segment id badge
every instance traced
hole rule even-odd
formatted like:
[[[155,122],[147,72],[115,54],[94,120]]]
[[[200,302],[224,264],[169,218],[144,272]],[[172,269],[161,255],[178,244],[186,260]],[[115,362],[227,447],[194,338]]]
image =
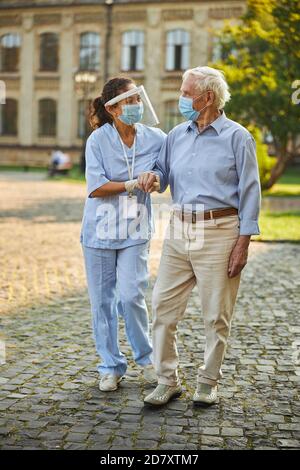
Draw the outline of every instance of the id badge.
[[[126,219],[133,219],[137,217],[138,213],[138,207],[137,198],[136,194],[131,196],[126,196],[122,197],[123,201],[123,217]]]

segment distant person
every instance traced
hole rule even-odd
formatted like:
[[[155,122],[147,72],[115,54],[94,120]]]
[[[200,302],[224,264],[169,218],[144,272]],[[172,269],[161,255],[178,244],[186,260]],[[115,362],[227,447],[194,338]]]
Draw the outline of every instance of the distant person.
[[[49,176],[51,177],[55,175],[56,174],[67,174],[72,167],[71,157],[67,154],[58,149],[56,149],[51,153],[51,158],[49,170]]]

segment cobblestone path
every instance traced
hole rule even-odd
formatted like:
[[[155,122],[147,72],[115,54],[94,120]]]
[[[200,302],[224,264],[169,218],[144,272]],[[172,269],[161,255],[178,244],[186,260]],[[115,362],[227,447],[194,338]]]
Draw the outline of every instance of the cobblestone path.
[[[221,386],[219,404],[209,408],[194,408],[191,402],[196,376],[196,368],[203,356],[204,338],[203,323],[196,290],[192,293],[185,319],[180,323],[179,336],[180,371],[185,390],[183,396],[157,411],[143,406],[143,396],[152,388],[143,383],[138,369],[132,362],[122,323],[120,334],[122,350],[129,358],[130,368],[118,391],[111,394],[101,393],[98,388],[97,363],[91,332],[91,321],[81,249],[79,242],[80,225],[86,187],[80,183],[44,181],[36,175],[25,176],[2,173],[0,177],[0,219],[1,281],[0,300],[1,314],[0,343],[6,352],[6,362],[0,366],[0,449],[144,449],[163,450],[299,448],[300,436],[299,382],[300,372],[300,331],[299,316],[300,306],[299,245],[286,243],[251,243],[249,262],[243,274],[229,345],[223,370],[224,376]],[[150,263],[151,281],[148,293],[148,305],[151,313],[151,291],[157,270],[162,240],[153,240]]]

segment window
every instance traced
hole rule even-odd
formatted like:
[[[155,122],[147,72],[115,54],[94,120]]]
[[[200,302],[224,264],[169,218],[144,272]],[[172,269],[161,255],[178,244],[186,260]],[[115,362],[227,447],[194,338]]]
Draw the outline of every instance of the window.
[[[17,125],[18,113],[17,100],[8,98],[5,104],[0,104],[0,135],[7,136],[17,136]]]
[[[183,70],[189,67],[190,38],[190,36],[188,32],[184,30],[179,29],[167,32],[166,60],[166,70]]]
[[[41,99],[39,102],[39,136],[56,136],[56,122],[57,116],[56,105],[56,101],[52,99]]]
[[[78,132],[77,134],[79,138],[86,138],[89,134],[91,130],[88,119],[89,109],[92,102],[92,100],[87,101],[85,100],[82,100],[78,101]]]
[[[40,35],[40,71],[58,71],[58,34],[54,33],[44,33]]]
[[[80,35],[80,51],[79,55],[80,55],[79,59],[80,65],[79,63],[80,70],[99,70],[100,64],[100,35],[96,33],[88,32]]]
[[[165,132],[168,132],[174,127],[178,124],[184,121],[184,119],[181,114],[178,108],[178,101],[174,100],[173,101],[169,101],[165,103],[165,124],[164,128]]]
[[[122,38],[122,46],[121,69],[124,71],[139,71],[143,70],[144,66],[144,31],[132,30],[123,33]]]
[[[7,34],[1,37],[1,50],[0,57],[1,61],[0,68],[1,66],[1,71],[6,72],[13,72],[18,70],[19,66],[19,57],[21,41],[19,34],[14,34],[10,33],[12,34]]]

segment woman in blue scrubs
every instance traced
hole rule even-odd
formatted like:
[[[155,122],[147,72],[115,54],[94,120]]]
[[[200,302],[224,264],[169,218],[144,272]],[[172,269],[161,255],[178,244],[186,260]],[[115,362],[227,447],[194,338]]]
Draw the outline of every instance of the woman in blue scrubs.
[[[144,378],[149,382],[155,382],[156,378],[152,364],[152,347],[149,337],[148,313],[145,298],[145,290],[148,285],[148,271],[147,266],[150,239],[153,232],[153,218],[150,195],[140,190],[137,181],[138,175],[153,168],[166,136],[160,129],[148,126],[141,123],[146,113],[151,116],[154,123],[158,122],[148,97],[142,87],[137,87],[130,78],[117,77],[107,82],[103,88],[102,95],[94,100],[91,121],[95,130],[89,136],[86,146],[86,168],[87,194],[84,210],[80,239],[83,251],[92,313],[94,337],[97,351],[102,361],[97,368],[101,377],[99,386],[101,391],[111,391],[116,390],[127,369],[127,362],[118,345],[118,314],[124,318],[126,334],[132,349],[135,362],[143,368]]]

